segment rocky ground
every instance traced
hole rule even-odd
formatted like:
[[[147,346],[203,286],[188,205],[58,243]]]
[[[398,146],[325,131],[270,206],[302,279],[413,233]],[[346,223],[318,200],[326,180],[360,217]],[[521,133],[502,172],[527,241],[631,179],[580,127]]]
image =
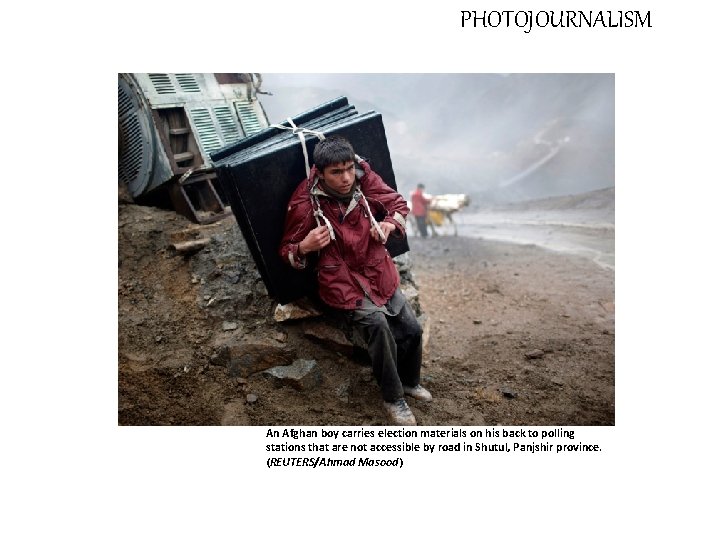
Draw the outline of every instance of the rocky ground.
[[[118,207],[118,424],[126,425],[386,425],[378,389],[367,364],[332,322],[323,316],[278,322],[275,318],[276,304],[269,298],[233,217],[210,225],[196,226],[173,212],[121,202]],[[511,245],[461,237],[411,238],[411,279],[417,287],[426,330],[423,379],[435,398],[431,403],[410,402],[420,425],[614,425],[614,273],[583,258],[558,254],[532,246]],[[183,254],[173,247],[195,240],[208,242],[198,252]]]

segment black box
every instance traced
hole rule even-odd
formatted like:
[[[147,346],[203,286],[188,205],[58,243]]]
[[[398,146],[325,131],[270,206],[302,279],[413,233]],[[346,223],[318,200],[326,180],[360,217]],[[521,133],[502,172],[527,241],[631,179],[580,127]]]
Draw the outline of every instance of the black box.
[[[267,128],[277,130],[278,134],[266,133],[251,146],[236,143],[231,152],[225,147],[213,155],[217,176],[230,202],[234,214],[270,295],[283,304],[314,293],[316,286],[315,272],[312,268],[302,271],[295,270],[281,259],[278,252],[283,233],[287,204],[298,184],[307,176],[301,143],[298,136],[277,128]],[[359,115],[353,110],[332,115],[348,103],[341,98],[330,103],[341,104],[317,115],[305,114],[297,116],[308,119],[307,125],[298,127],[316,126],[325,136],[340,135],[349,140],[358,155],[364,158],[389,186],[397,190],[395,178],[381,115],[375,111]],[[386,246],[393,258],[409,250],[406,238],[390,238]],[[311,167],[314,147],[318,140],[314,135],[305,134],[306,145]]]

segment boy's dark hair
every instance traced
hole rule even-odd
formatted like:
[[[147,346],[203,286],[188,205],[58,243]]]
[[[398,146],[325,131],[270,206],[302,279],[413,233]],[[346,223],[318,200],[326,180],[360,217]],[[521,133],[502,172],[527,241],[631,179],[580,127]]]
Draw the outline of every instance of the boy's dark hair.
[[[422,183],[418,183],[417,186],[420,189],[424,189],[425,187],[426,186]]]
[[[316,166],[321,173],[327,166],[338,163],[343,163],[355,160],[355,152],[349,141],[340,136],[331,136],[317,143],[313,152],[313,159]]]

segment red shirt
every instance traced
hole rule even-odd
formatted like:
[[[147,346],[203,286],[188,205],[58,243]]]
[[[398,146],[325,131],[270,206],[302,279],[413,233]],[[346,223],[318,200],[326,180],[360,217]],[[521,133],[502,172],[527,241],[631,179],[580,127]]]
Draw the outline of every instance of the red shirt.
[[[424,194],[420,189],[417,189],[411,193],[412,210],[412,214],[416,216],[427,216],[427,209],[428,205],[432,199]]]

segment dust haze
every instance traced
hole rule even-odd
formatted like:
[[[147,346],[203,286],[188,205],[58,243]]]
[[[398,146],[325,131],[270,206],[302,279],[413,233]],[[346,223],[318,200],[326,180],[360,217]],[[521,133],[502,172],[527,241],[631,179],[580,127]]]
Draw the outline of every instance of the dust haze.
[[[614,74],[264,74],[262,90],[273,94],[260,97],[271,122],[277,122],[341,95],[347,96],[360,113],[373,110],[382,113],[399,190],[407,195],[418,182],[423,182],[430,193],[468,193],[476,207],[491,204],[513,203],[535,199],[578,194],[614,187]]]

